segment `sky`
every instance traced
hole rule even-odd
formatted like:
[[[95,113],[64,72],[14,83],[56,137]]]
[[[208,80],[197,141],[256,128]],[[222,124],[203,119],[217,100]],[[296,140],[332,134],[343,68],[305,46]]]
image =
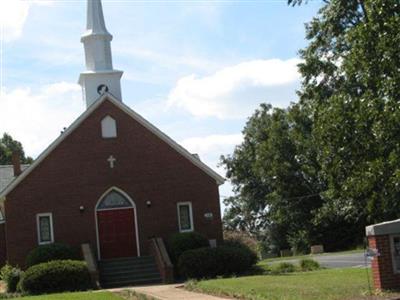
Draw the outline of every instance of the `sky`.
[[[198,153],[202,161],[224,176],[226,171],[218,165],[220,156],[233,153],[234,147],[242,142],[242,130],[247,120],[261,103],[270,103],[276,107],[286,107],[297,100],[296,91],[299,87],[300,77],[297,67],[299,61],[298,50],[306,46],[304,24],[313,18],[321,5],[321,1],[311,1],[306,5],[295,7],[288,6],[285,0],[161,0],[102,0],[107,29],[114,36],[112,47],[114,68],[125,71],[122,80],[122,101],[192,153]],[[84,53],[80,38],[86,27],[86,0],[0,0],[1,45],[0,50],[0,135],[6,132],[23,144],[26,154],[35,158],[67,127],[85,110],[81,89],[77,82],[80,72],[84,71]],[[228,181],[220,189],[221,199],[232,194],[232,187]]]

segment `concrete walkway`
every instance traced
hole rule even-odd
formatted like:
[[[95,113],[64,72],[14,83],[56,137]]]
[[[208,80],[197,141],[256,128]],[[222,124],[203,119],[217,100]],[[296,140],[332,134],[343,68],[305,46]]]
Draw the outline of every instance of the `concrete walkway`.
[[[159,285],[147,286],[129,287],[109,290],[114,291],[131,290],[136,292],[142,294],[161,300],[225,300],[228,298],[222,298],[214,296],[198,293],[188,291],[184,290],[183,285],[181,284],[171,284],[167,285]]]

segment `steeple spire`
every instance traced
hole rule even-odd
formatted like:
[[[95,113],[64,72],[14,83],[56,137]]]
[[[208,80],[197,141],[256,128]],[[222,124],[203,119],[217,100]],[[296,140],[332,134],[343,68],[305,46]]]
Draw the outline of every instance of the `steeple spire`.
[[[101,34],[110,35],[107,30],[105,24],[103,12],[102,5],[100,0],[89,0],[88,2],[87,13],[87,26],[86,28],[88,33],[95,34]]]
[[[82,86],[84,98],[88,107],[92,104],[105,92],[109,92],[116,98],[121,100],[121,90],[120,79],[123,73],[122,71],[114,70],[112,62],[111,45],[112,36],[107,30],[105,24],[101,0],[87,0],[87,22],[86,31],[81,38],[81,42],[84,44],[86,67],[87,71],[80,74],[79,83]]]

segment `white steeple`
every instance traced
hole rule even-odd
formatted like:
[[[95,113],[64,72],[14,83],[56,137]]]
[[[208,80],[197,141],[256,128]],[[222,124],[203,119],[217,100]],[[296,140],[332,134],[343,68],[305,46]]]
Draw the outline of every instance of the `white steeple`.
[[[112,36],[106,29],[102,7],[101,0],[88,0],[87,5],[87,24],[86,31],[81,38],[81,41],[84,45],[86,65],[86,71],[81,73],[78,83],[82,86],[84,99],[88,107],[96,101],[104,92],[108,92],[121,101],[122,101],[120,80],[123,73],[122,71],[114,70],[112,65],[111,44]]]

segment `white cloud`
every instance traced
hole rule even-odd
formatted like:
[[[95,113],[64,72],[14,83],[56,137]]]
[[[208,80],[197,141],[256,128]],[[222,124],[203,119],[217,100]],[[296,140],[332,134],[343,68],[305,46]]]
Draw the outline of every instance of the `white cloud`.
[[[169,94],[168,99],[169,106],[174,106],[179,107],[188,111],[194,115],[203,117],[212,116],[222,119],[247,117],[261,102],[268,102],[281,107],[288,105],[290,102],[295,100],[295,90],[298,85],[300,76],[297,69],[297,65],[300,61],[298,58],[286,60],[275,59],[267,60],[256,60],[244,62],[237,65],[224,68],[209,76],[201,78],[195,75],[186,76],[179,80]]]
[[[243,140],[242,134],[229,134],[225,135],[217,134],[200,137],[194,137],[185,139],[179,143],[192,153],[195,153],[199,155],[201,160],[205,163],[223,176],[225,175],[225,171],[222,167],[217,167],[221,155],[226,154],[232,153],[235,146],[240,144]]]
[[[45,149],[60,133],[63,128],[69,126],[83,111],[84,107],[81,95],[81,88],[75,84],[63,82],[53,84],[44,86],[37,91],[33,91],[29,88],[19,88],[8,91],[5,89],[0,97],[0,135],[5,132],[9,133],[13,138],[18,140],[22,143],[27,154],[35,157]]]
[[[24,25],[29,13],[29,10],[32,5],[50,5],[54,2],[50,0],[35,0],[37,1],[31,0],[32,1],[24,0],[0,0],[0,26],[2,29],[2,37],[6,42],[11,41],[17,39],[21,36]]]
[[[233,150],[234,146],[240,144],[243,140],[242,134],[236,134],[220,135],[216,134],[203,137],[194,137],[183,140],[180,144],[193,153],[197,153],[202,156],[203,155],[207,155],[214,154],[218,155],[225,154],[231,150]]]
[[[165,68],[176,69],[180,67],[187,67],[207,71],[215,69],[221,66],[221,64],[202,57],[198,57],[193,55],[184,54],[180,55],[178,54],[151,50],[143,48],[133,45],[129,42],[122,42],[124,43],[117,44],[113,51],[115,54],[137,59],[139,61],[148,61],[156,64],[158,68],[163,67]],[[136,80],[136,77],[131,79]]]

